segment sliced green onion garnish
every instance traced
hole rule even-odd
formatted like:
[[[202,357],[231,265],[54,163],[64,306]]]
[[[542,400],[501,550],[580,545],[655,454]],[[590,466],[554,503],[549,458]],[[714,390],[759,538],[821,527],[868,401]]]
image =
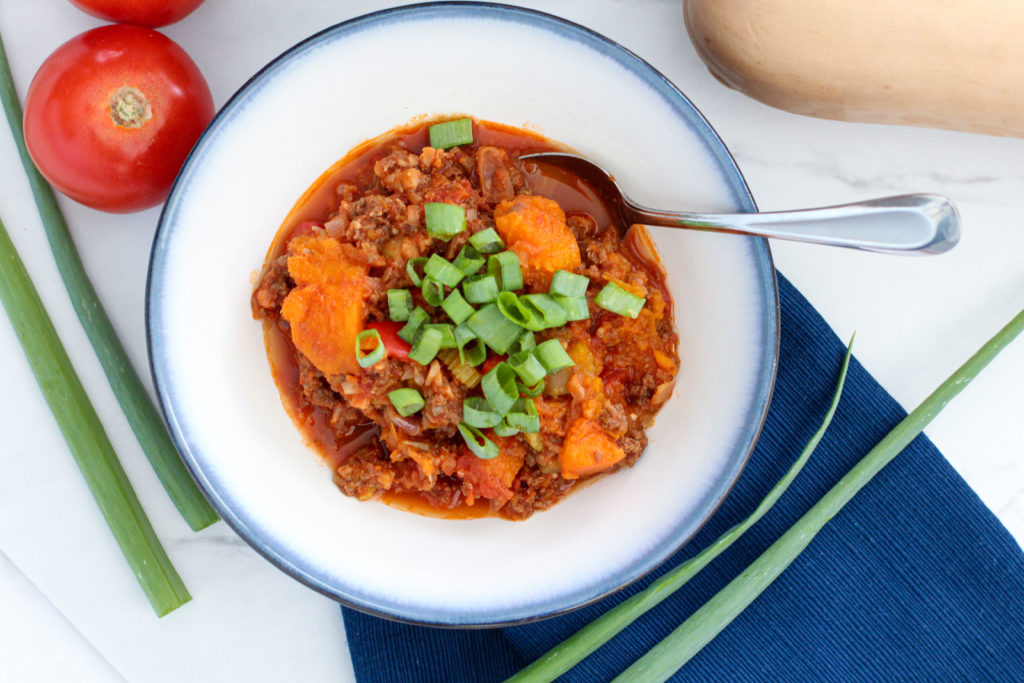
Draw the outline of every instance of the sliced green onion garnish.
[[[492,429],[497,436],[504,437],[509,437],[514,436],[520,432],[518,428],[511,425],[504,419]]]
[[[646,299],[635,295],[610,281],[598,294],[594,300],[597,305],[616,314],[636,319],[645,303]]]
[[[524,287],[519,258],[514,252],[505,251],[489,256],[487,267],[488,273],[496,278],[499,288],[504,291],[518,290]]]
[[[419,411],[425,406],[425,402],[419,391],[414,388],[401,388],[388,393],[389,398],[396,411],[403,417],[408,416]]]
[[[499,363],[482,377],[481,384],[484,395],[488,402],[497,413],[504,415],[512,408],[519,396],[518,390],[516,386],[516,374],[508,363],[503,361]]]
[[[466,244],[460,251],[452,264],[467,276],[476,274],[479,270],[486,262],[486,258],[476,249],[470,244]]]
[[[464,349],[464,363],[472,367],[480,366],[487,359],[487,349],[483,341],[479,339],[475,339]]]
[[[431,278],[427,277],[422,280],[421,292],[424,300],[429,306],[437,306],[441,305],[445,297],[443,284],[442,284]]]
[[[544,380],[540,380],[536,385],[529,387],[521,383],[516,383],[521,396],[524,396],[532,398],[539,396],[544,391],[545,385]]]
[[[498,282],[496,278],[490,275],[481,275],[468,278],[463,282],[462,287],[465,295],[465,299],[470,303],[479,304],[494,302],[499,292]]]
[[[534,327],[530,328],[536,331],[563,326],[569,321],[565,310],[554,298],[547,294],[531,294],[520,297],[520,302],[535,312]]]
[[[480,430],[464,423],[460,421],[458,428],[472,453],[479,458],[484,459],[491,459],[499,455],[500,451],[497,445],[492,441],[483,435]]]
[[[489,228],[474,234],[469,237],[469,242],[480,254],[490,254],[499,252],[505,248],[505,245],[501,238],[494,228]]]
[[[534,385],[543,380],[547,373],[546,369],[536,357],[533,351],[528,349],[514,354],[509,357],[507,362],[523,382],[527,385]]]
[[[426,326],[413,344],[408,354],[409,359],[424,365],[428,365],[435,357],[441,348],[442,334],[439,330]]]
[[[428,260],[424,268],[425,275],[434,280],[449,287],[454,287],[458,285],[466,275],[451,263],[437,254],[432,254]]]
[[[460,145],[471,144],[473,140],[473,123],[471,118],[464,118],[431,125],[429,129],[430,146],[436,149],[444,149]]]
[[[480,429],[493,427],[501,422],[502,417],[488,402],[485,398],[478,396],[473,396],[465,399],[463,403],[463,422],[472,427]]]
[[[424,257],[418,257],[409,260],[406,265],[406,272],[411,281],[414,286],[420,286],[424,277],[417,271],[425,265],[428,259]]]
[[[516,401],[514,406],[506,416],[505,419],[509,426],[514,427],[525,433],[536,433],[540,431],[539,416],[534,401],[530,398],[521,398]]]
[[[397,334],[403,340],[411,344],[414,342],[422,325],[429,320],[429,316],[423,308],[417,306],[410,314],[407,322]]]
[[[551,339],[538,345],[533,351],[537,358],[545,368],[550,375],[561,370],[575,365],[574,361],[570,357],[557,339]]]
[[[459,290],[455,289],[444,300],[441,304],[441,306],[445,312],[456,325],[460,325],[475,312],[474,308],[468,304]]]
[[[496,304],[488,304],[474,313],[465,323],[473,333],[489,347],[500,354],[505,354],[521,332],[521,328],[504,316]]]
[[[521,351],[532,349],[536,346],[534,335],[531,330],[524,330],[521,334],[509,349],[508,354],[513,355]]]
[[[413,307],[412,293],[404,289],[388,289],[387,295],[390,319],[393,321],[407,321],[410,313]]]
[[[465,324],[458,324],[455,329],[455,333],[456,346],[458,350],[460,362],[465,363],[464,348],[468,343],[476,339],[476,334]]]
[[[460,362],[472,367],[478,366],[486,360],[487,350],[483,342],[477,338],[475,333],[465,324],[461,324],[455,328],[455,335],[456,343],[459,353]]]
[[[562,308],[565,312],[568,321],[573,321],[584,320],[590,318],[590,314],[588,302],[585,297],[570,297],[558,295],[551,296]]]
[[[438,331],[441,334],[440,349],[452,348],[456,348],[457,344],[454,334],[454,326],[450,324],[432,324],[434,323],[423,326],[425,330],[433,329]]]
[[[378,330],[374,329],[366,329],[357,334],[355,341],[355,352],[357,361],[362,368],[367,368],[383,360],[386,354],[386,350],[382,339]],[[368,352],[364,352],[364,342],[370,339],[375,340],[374,348]]]
[[[465,209],[459,205],[443,203],[425,203],[424,208],[424,217],[427,234],[432,237],[446,241],[450,239],[465,229],[466,225]]]
[[[534,327],[536,317],[534,313],[533,309],[521,303],[518,297],[515,293],[508,291],[504,291],[499,293],[496,300],[496,304],[504,316],[517,325],[529,329],[543,329],[539,327]]]
[[[549,294],[568,297],[584,297],[590,281],[586,276],[576,274],[563,270],[559,270],[554,273],[549,291]]]

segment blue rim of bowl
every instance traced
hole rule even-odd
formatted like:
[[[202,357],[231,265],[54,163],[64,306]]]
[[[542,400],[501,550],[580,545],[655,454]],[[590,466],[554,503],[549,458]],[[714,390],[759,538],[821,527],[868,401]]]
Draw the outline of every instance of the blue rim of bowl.
[[[464,622],[439,612],[402,613],[401,607],[357,599],[340,587],[329,585],[308,573],[283,551],[266,546],[256,533],[226,505],[203,473],[198,459],[188,446],[183,428],[169,400],[160,342],[153,333],[153,319],[160,319],[160,299],[152,290],[163,268],[163,257],[169,233],[167,220],[173,213],[178,190],[217,131],[229,121],[234,110],[261,81],[286,66],[299,55],[325,41],[332,41],[384,22],[472,16],[503,19],[546,30],[590,48],[613,60],[654,89],[698,136],[725,179],[733,200],[742,211],[757,212],[756,205],[738,165],[708,120],[673,83],[639,56],[612,40],[588,28],[544,12],[495,3],[477,2],[438,2],[407,5],[373,12],[335,24],[292,46],[257,72],[226,102],[197,141],[177,177],[162,210],[152,246],[146,286],[146,333],[149,364],[161,410],[175,444],[190,472],[222,519],[258,553],[300,582],[344,605],[379,617],[407,623],[457,628],[486,628],[524,624],[556,616],[589,605],[638,581],[685,546],[713,515],[735,485],[753,451],[765,421],[774,387],[779,351],[779,297],[775,269],[767,240],[750,237],[755,263],[759,268],[764,302],[763,352],[759,364],[759,393],[751,405],[744,433],[736,441],[742,445],[725,479],[705,494],[700,507],[708,510],[695,526],[688,519],[683,532],[672,534],[656,550],[596,588],[593,595],[581,601],[557,605],[548,610],[510,617],[501,613]]]

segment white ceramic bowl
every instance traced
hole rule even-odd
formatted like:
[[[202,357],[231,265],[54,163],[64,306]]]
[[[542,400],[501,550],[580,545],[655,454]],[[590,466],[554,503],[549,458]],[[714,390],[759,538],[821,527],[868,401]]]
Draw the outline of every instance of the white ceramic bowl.
[[[731,157],[706,121],[675,87],[635,55],[589,30],[543,14],[514,8],[473,3],[414,6],[372,14],[332,27],[289,50],[253,77],[225,106],[192,152],[165,207],[153,249],[148,295],[148,327],[151,363],[163,408],[182,456],[216,508],[239,534],[276,565],[313,588],[354,607],[389,617],[452,626],[511,623],[548,616],[586,604],[641,577],[693,536],[727,493],[752,449],[769,402],[777,354],[777,306],[774,272],[764,240],[654,229],[675,301],[682,367],[675,392],[649,433],[651,443],[637,465],[587,487],[526,521],[433,519],[346,497],[286,414],[268,368],[261,327],[249,314],[251,286],[279,224],[312,181],[358,143],[423,114],[461,113],[534,130],[568,145],[612,170],[631,195],[648,205],[706,210],[754,210],[753,202]]]

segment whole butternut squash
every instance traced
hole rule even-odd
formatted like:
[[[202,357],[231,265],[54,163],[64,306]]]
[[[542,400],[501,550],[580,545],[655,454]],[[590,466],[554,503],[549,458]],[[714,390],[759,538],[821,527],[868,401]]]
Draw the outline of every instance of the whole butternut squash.
[[[796,113],[839,120],[928,126],[1024,138],[1024,0],[684,0],[685,22],[697,51],[712,73],[722,82],[768,105]]]

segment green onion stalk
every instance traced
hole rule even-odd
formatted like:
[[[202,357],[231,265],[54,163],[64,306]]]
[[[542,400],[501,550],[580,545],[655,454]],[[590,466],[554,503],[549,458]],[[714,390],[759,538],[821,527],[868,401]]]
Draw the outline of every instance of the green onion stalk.
[[[817,503],[745,570],[689,617],[675,630],[619,676],[615,681],[665,681],[694,656],[762,593],[797,557],[811,542],[816,535],[866,484],[911,443],[954,397],[960,393],[1005,347],[1024,330],[1024,311],[1021,311],[986,343],[890,432],[866,455]]]
[[[189,601],[191,597],[160,543],[122,467],[102,425],[84,389],[2,222],[0,222],[0,299],[20,341],[36,379],[76,462],[109,527],[157,615],[162,616]]]
[[[852,350],[852,338],[842,362],[831,403],[819,427],[806,444],[795,462],[748,517],[728,530],[700,553],[660,577],[643,590],[611,609],[553,648],[507,681],[516,683],[552,681],[566,672],[624,629],[636,619],[675,592],[738,540],[744,533],[762,518],[781,496],[800,472],[823,437],[836,411],[844,386]]]
[[[129,360],[89,280],[51,188],[36,168],[29,155],[24,140],[21,109],[3,43],[0,37],[0,98],[32,190],[50,246],[75,311],[94,348],[122,410],[159,479],[183,517],[193,530],[201,530],[218,520],[217,514],[205,499],[185,467],[175,448],[159,413]]]

